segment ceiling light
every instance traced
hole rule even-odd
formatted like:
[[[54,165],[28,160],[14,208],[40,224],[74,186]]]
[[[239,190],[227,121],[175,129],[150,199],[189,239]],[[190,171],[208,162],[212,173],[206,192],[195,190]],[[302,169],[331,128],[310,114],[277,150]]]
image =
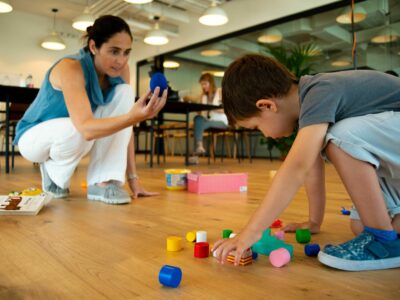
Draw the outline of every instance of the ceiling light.
[[[155,45],[164,45],[168,43],[169,41],[168,37],[166,35],[163,31],[159,29],[159,25],[160,24],[156,23],[154,29],[147,34],[144,39],[144,41],[146,44]]]
[[[12,11],[13,9],[13,8],[9,2],[8,0],[1,0],[0,3],[0,13],[8,13]]]
[[[337,16],[336,21],[341,24],[350,24],[352,23],[351,16],[351,7],[347,7],[349,8],[344,9],[341,14]],[[359,6],[356,5],[354,11],[353,17],[354,19],[354,23],[358,23],[362,21],[367,18],[367,13],[365,9],[363,7]]]
[[[259,36],[257,40],[261,43],[265,43],[270,44],[279,42],[283,39],[282,34],[278,29],[274,28],[270,28],[261,35]]]
[[[341,67],[348,66],[352,64],[352,59],[349,57],[344,56],[340,56],[331,63],[331,65],[337,67]]]
[[[222,8],[218,7],[216,1],[213,1],[211,5],[204,13],[199,19],[199,22],[204,25],[211,26],[220,26],[225,24],[228,22],[228,18],[225,11]]]
[[[216,71],[212,74],[216,77],[223,77],[224,75],[224,71]]]
[[[66,46],[63,40],[60,35],[56,32],[55,27],[56,18],[56,14],[58,11],[58,9],[52,9],[53,14],[54,12],[53,25],[53,29],[51,33],[46,37],[45,37],[41,43],[41,47],[51,50],[62,50],[66,48]]]
[[[144,4],[152,2],[154,0],[123,0],[126,2],[134,4]]]
[[[178,62],[174,61],[167,61],[169,60],[163,62],[163,67],[165,68],[172,69],[179,68],[180,66],[180,64]]]
[[[66,46],[63,40],[58,33],[54,31],[55,32],[51,32],[48,36],[44,38],[41,44],[42,47],[51,50],[62,50],[66,48]]]
[[[207,49],[202,51],[199,53],[203,56],[211,57],[214,56],[218,56],[222,54],[223,52],[221,50],[215,49]]]
[[[371,39],[372,44],[373,43],[380,44],[393,42],[398,40],[399,36],[399,34],[389,26],[387,26],[378,32],[378,34]]]
[[[74,28],[81,31],[86,31],[87,29],[87,27],[91,26],[94,24],[95,18],[94,16],[90,14],[88,5],[86,7],[82,15],[79,16],[74,19],[73,20],[73,25],[72,23],[73,28]]]

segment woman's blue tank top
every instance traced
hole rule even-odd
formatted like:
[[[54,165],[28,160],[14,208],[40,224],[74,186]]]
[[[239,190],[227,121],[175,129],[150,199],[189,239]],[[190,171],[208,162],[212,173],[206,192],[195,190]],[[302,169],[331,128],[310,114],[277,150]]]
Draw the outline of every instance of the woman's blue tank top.
[[[69,117],[69,115],[62,91],[57,90],[53,88],[49,80],[49,76],[51,71],[60,60],[59,59],[47,72],[44,80],[37,96],[17,125],[14,144],[17,144],[22,134],[32,127],[42,122],[56,118]],[[108,103],[112,100],[115,90],[116,85],[124,83],[124,80],[120,77],[109,77],[110,86],[106,91],[102,91],[98,79],[92,58],[89,52],[85,52],[82,48],[79,53],[64,57],[67,58],[74,59],[80,61],[82,67],[85,80],[85,87],[90,103],[92,111],[93,113],[97,107]]]

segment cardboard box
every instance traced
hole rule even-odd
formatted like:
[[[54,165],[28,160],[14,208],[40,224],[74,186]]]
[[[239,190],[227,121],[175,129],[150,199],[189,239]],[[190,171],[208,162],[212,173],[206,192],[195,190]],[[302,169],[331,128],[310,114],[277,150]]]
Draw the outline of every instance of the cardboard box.
[[[235,173],[225,172],[213,173],[199,172],[195,172],[188,174],[188,191],[194,193],[200,194],[207,193],[237,192],[247,192],[247,185],[248,173]]]

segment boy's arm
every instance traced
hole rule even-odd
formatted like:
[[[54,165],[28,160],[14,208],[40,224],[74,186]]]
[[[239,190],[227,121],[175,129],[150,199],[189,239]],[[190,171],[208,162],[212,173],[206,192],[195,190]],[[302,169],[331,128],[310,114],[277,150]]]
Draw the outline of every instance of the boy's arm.
[[[320,153],[328,126],[328,123],[306,126],[300,130],[290,151],[284,162],[274,178],[270,188],[266,196],[242,232],[232,239],[226,239],[216,242],[212,250],[217,258],[221,263],[225,262],[227,257],[232,250],[236,250],[235,265],[238,265],[243,253],[257,241],[261,238],[263,232],[283,211],[289,204],[299,188],[303,183],[309,170],[310,170]]]
[[[325,183],[324,162],[321,156],[319,155],[316,160],[314,164],[308,173],[305,180],[304,184],[306,191],[308,199],[309,205],[309,219],[307,222],[299,223],[293,223],[289,224],[283,228],[284,231],[289,232],[295,232],[297,228],[309,228],[312,233],[318,233],[322,224],[324,215],[326,197],[325,192]]]

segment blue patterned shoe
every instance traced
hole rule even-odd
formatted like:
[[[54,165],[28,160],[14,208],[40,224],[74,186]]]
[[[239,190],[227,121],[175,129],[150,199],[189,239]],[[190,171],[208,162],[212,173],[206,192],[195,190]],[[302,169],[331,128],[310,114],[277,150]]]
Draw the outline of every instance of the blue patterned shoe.
[[[320,262],[328,266],[342,270],[353,271],[378,270],[383,269],[396,268],[400,267],[400,239],[389,242],[381,242],[375,239],[374,235],[365,231],[357,237],[345,243],[335,246],[326,246],[324,250],[319,252],[318,258]]]

